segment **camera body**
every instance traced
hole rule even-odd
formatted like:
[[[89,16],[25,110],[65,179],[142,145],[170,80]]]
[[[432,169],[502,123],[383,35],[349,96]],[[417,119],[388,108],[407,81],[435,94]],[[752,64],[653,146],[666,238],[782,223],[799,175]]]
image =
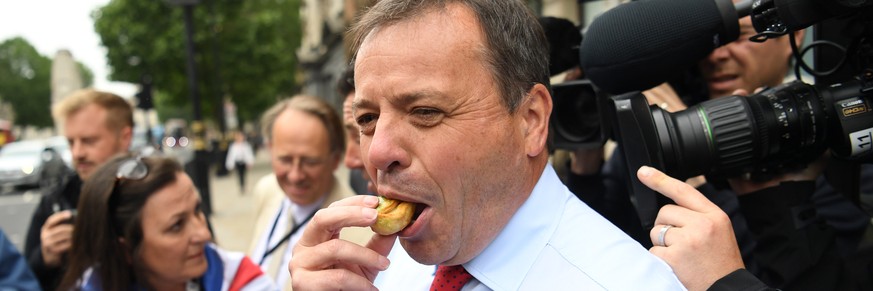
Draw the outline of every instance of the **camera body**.
[[[706,101],[679,112],[669,113],[656,106],[647,105],[643,94],[633,93],[616,96],[612,99],[618,118],[613,120],[619,132],[649,129],[647,133],[640,135],[641,140],[625,139],[622,144],[653,149],[642,151],[656,157],[650,160],[662,166],[661,169],[678,179],[685,179],[699,175],[721,178],[743,176],[759,181],[766,181],[779,174],[800,169],[830,148],[837,157],[859,161],[869,161],[873,152],[870,138],[873,131],[873,76],[873,70],[864,80],[856,80],[819,87],[796,81],[780,85],[750,96],[731,96]],[[639,99],[643,101],[629,102],[624,100]]]
[[[873,54],[873,0],[767,0],[745,1],[716,0],[699,5],[697,1],[665,1],[644,1],[613,14],[605,13],[589,27],[587,41],[579,45],[580,65],[594,83],[557,84],[553,96],[555,106],[551,118],[555,147],[566,149],[591,148],[602,144],[611,137],[620,143],[628,171],[632,199],[644,228],[651,228],[659,208],[667,202],[639,181],[634,173],[641,165],[653,166],[678,179],[704,175],[712,179],[743,177],[758,181],[769,180],[781,174],[802,169],[829,149],[833,156],[856,164],[873,160]],[[680,112],[670,113],[649,104],[641,93],[633,92],[610,97],[597,88],[614,93],[642,90],[676,76],[676,65],[697,62],[689,57],[704,56],[716,48],[735,39],[738,18],[749,15],[758,34],[749,39],[756,42],[782,36],[814,24],[814,42],[802,51],[792,46],[795,60],[816,78],[816,86],[794,81],[748,96],[733,96],[706,101]],[[663,23],[674,24],[655,40],[646,35],[635,37],[617,36],[616,31],[635,36],[639,31],[651,28],[663,29]],[[801,59],[809,48],[814,48],[815,69],[810,69]],[[841,192],[857,196],[856,187]],[[674,11],[681,17],[664,17],[665,13]],[[696,24],[673,23],[674,18]],[[600,119],[599,133],[593,123]],[[647,49],[652,47],[661,49],[653,52]]]
[[[611,129],[607,114],[611,112],[606,106],[608,97],[595,90],[590,81],[586,79],[581,79],[551,85],[552,91],[553,109],[550,118],[550,123],[552,135],[552,142],[555,148],[570,150],[601,147],[609,138]]]
[[[769,180],[780,174],[801,169],[819,157],[828,147],[836,157],[862,162],[873,161],[873,70],[847,82],[818,87],[797,81],[781,85],[750,96],[732,96],[709,100],[679,112],[669,113],[656,106],[649,106],[644,96],[639,93],[621,94],[610,99],[617,142],[623,145],[628,169],[637,169],[644,165],[653,166],[680,180],[702,175],[715,179],[741,176],[758,181]],[[666,202],[631,175],[637,209],[646,227],[651,227],[659,209]]]
[[[835,67],[827,74],[816,73],[816,86],[796,81],[766,89],[750,96],[731,96],[706,101],[679,112],[669,113],[656,106],[649,106],[644,96],[635,91],[610,98],[611,121],[615,139],[622,144],[628,169],[634,170],[645,165],[654,167],[680,180],[704,174],[711,180],[738,177],[759,181],[769,180],[781,174],[802,169],[829,149],[833,157],[857,163],[873,162],[873,58],[873,10],[867,8],[848,17],[829,19],[815,26],[815,40],[829,41],[844,49],[842,53],[824,48],[817,49],[815,55],[816,67]],[[630,177],[633,199],[644,227],[651,228],[660,207],[668,202],[646,187],[631,172]]]

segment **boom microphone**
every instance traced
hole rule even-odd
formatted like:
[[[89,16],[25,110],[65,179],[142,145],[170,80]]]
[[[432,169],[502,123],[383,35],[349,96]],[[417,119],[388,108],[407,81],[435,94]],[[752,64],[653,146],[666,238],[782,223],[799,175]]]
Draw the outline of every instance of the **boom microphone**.
[[[643,0],[623,4],[602,14],[591,23],[580,46],[580,64],[588,78],[600,89],[612,94],[646,90],[662,83],[709,54],[713,49],[736,40],[739,35],[739,18],[748,15],[748,2],[739,3],[736,9],[731,0]]]

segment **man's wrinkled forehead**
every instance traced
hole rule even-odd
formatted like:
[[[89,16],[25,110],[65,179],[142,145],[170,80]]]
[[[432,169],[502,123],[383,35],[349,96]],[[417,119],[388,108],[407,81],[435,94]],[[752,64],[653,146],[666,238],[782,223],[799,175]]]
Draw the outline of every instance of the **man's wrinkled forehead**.
[[[376,107],[376,105],[373,101],[369,100],[366,100],[362,99],[356,95],[351,105],[351,110],[352,116],[356,116],[359,111],[366,109],[372,109]]]

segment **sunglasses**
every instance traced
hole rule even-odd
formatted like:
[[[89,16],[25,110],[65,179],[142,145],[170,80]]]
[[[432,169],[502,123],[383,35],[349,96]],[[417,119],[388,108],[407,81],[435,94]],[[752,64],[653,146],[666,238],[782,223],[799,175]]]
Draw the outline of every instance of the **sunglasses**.
[[[114,189],[121,180],[140,180],[146,177],[149,171],[149,170],[147,165],[141,159],[156,155],[156,150],[152,147],[147,146],[142,149],[134,156],[122,162],[116,172],[116,178]]]
[[[140,180],[146,177],[149,171],[148,166],[142,161],[142,157],[138,156],[137,157],[131,158],[122,162],[117,170],[116,175],[115,185],[113,188],[117,187],[118,183],[123,180]]]
[[[135,156],[122,161],[116,172],[116,177],[111,190],[108,204],[109,206],[110,221],[115,221],[115,211],[119,194],[117,193],[120,183],[124,181],[135,180],[142,180],[149,174],[149,167],[142,159],[153,155],[155,151],[152,147],[147,147]],[[116,226],[116,232],[121,230]]]

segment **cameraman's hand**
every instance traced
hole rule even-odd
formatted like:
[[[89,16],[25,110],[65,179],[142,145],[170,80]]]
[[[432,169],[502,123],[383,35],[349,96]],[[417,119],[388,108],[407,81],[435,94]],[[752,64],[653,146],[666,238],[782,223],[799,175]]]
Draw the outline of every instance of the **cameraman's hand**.
[[[571,161],[570,166],[570,171],[577,175],[591,175],[599,172],[603,163],[604,157],[604,147],[596,147],[598,148],[586,149],[578,149],[571,152],[570,157]]]
[[[604,159],[604,147],[600,147],[589,149],[577,149],[570,154],[571,162],[570,171],[577,175],[590,175],[599,172]],[[656,105],[669,112],[673,112],[686,109],[686,105],[681,100],[673,88],[667,83],[662,83],[661,85],[645,91],[641,93],[647,98],[649,105]],[[696,187],[705,182],[704,181],[698,182]],[[567,80],[573,79],[568,75]]]
[[[365,247],[339,238],[339,233],[342,228],[353,226],[369,226],[375,223],[377,213],[374,208],[378,205],[378,197],[368,195],[357,195],[333,203],[328,207],[318,211],[308,224],[293,251],[294,255],[289,265],[289,269],[294,290],[377,290],[372,283],[379,271],[386,270],[389,264],[387,257],[396,239],[396,235],[386,236],[374,235]]]
[[[672,87],[667,83],[662,83],[661,85],[642,92],[650,105],[655,105],[671,113],[683,110],[685,110],[687,107]]]
[[[637,175],[641,182],[650,188],[673,200],[676,204],[663,206],[657,216],[654,227],[649,233],[654,246],[650,249],[651,253],[661,258],[670,265],[681,282],[690,290],[705,290],[719,279],[744,266],[730,220],[723,211],[690,185],[672,178],[653,168],[645,166],[638,170]],[[661,245],[659,241],[663,227],[671,225],[663,235],[665,244]]]
[[[61,267],[63,254],[67,252],[72,247],[72,240],[73,226],[70,222],[72,216],[72,212],[68,210],[54,213],[50,216],[42,226],[40,235],[41,245],[41,251],[44,264],[49,267]]]
[[[811,163],[805,168],[796,172],[788,173],[778,176],[770,180],[762,182],[757,182],[742,178],[736,178],[728,179],[728,182],[733,190],[739,195],[744,195],[768,188],[777,186],[784,181],[814,181],[823,172],[830,152],[825,152],[819,159]],[[731,93],[738,96],[747,96],[748,92],[743,89],[738,89]],[[757,88],[755,91],[756,94],[764,90],[764,88]]]
[[[663,83],[658,86],[642,92],[650,105],[655,105],[668,112],[673,113],[687,109],[687,107],[672,87],[667,83]],[[687,183],[696,188],[706,183],[705,177],[701,175],[701,176],[692,177],[685,181]]]
[[[782,182],[787,181],[815,181],[819,175],[823,172],[826,166],[829,153],[826,151],[819,159],[811,163],[801,170],[795,172],[783,174],[767,181],[761,182],[757,182],[742,178],[736,178],[728,179],[728,182],[732,189],[740,196],[752,193],[764,189],[777,186]]]

